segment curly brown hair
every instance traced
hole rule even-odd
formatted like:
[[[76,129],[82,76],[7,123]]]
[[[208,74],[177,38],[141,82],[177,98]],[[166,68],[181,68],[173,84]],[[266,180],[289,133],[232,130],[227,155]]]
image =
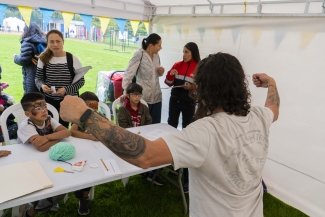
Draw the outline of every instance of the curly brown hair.
[[[209,115],[213,113],[215,109],[222,108],[227,113],[242,116],[246,116],[249,112],[250,108],[251,96],[248,86],[248,82],[242,66],[236,57],[226,53],[212,54],[200,61],[196,69],[194,79],[197,86],[194,97],[198,103],[198,108],[195,115],[195,120]]]

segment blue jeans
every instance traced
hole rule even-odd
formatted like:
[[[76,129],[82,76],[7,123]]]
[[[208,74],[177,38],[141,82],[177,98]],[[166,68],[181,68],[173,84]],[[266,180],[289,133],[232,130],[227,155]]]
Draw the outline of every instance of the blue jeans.
[[[149,110],[149,112],[152,118],[152,124],[160,123],[161,121],[161,116],[162,106],[162,102],[157,102],[159,103],[152,104],[148,104]]]

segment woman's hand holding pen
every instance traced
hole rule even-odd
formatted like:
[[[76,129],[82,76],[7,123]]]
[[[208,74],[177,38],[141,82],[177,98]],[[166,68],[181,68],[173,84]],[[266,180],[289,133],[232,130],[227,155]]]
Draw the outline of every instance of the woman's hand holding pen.
[[[161,67],[158,67],[156,68],[157,72],[161,75],[163,75],[165,70],[164,69],[164,68],[160,66]]]

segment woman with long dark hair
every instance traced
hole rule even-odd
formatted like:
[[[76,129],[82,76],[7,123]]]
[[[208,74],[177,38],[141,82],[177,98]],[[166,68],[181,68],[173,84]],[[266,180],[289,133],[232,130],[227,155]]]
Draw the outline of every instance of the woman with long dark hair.
[[[128,66],[124,74],[122,85],[124,91],[130,83],[135,82],[134,77],[136,77],[136,83],[143,87],[143,95],[142,99],[148,103],[149,108],[149,112],[152,118],[152,122],[153,124],[161,122],[162,95],[162,94],[159,82],[159,77],[163,75],[165,69],[161,65],[159,56],[158,52],[162,49],[162,41],[160,36],[155,33],[151,33],[148,37],[143,39],[142,44],[142,49],[136,52],[130,61]]]
[[[72,83],[74,74],[74,70],[81,68],[82,66],[78,58],[75,56],[63,50],[64,40],[63,36],[60,31],[56,30],[52,30],[47,33],[46,37],[48,46],[44,52],[39,56],[39,60],[37,66],[37,71],[36,78],[35,82],[40,91],[45,95],[45,101],[50,104],[54,106],[60,112],[60,103],[63,99],[65,95],[78,95],[78,90],[83,86],[85,81],[83,77],[74,83]],[[64,121],[60,118],[59,122],[64,126],[68,128],[69,123]]]
[[[36,67],[37,60],[34,55],[39,55],[39,52],[37,48],[40,43],[46,48],[47,43],[45,35],[36,23],[31,22],[29,26],[25,26],[23,33],[21,37],[21,44],[20,55],[14,55],[14,62],[17,64],[22,66],[23,84],[24,94],[32,92],[39,92],[35,84],[35,77],[37,70],[37,65]]]
[[[195,109],[195,101],[189,95],[193,85],[194,72],[196,67],[200,60],[200,56],[198,46],[193,42],[189,42],[184,46],[183,51],[183,61],[177,62],[172,67],[168,72],[166,76],[165,83],[169,86],[174,86],[171,91],[171,94],[169,104],[169,111],[168,124],[176,128],[177,128],[180,114],[181,112],[183,121],[182,126],[184,128],[191,123],[194,115]],[[184,167],[184,183],[183,188],[185,193],[188,193],[188,169]]]

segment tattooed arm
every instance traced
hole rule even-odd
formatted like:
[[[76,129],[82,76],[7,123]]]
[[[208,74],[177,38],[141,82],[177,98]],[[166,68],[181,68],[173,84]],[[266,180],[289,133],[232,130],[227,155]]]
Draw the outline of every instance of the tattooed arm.
[[[150,141],[138,135],[117,126],[102,116],[97,113],[92,113],[85,123],[85,130],[94,136],[119,157],[130,163],[142,168],[146,168],[166,164],[173,164],[172,156],[168,147],[164,140],[160,138],[154,141]],[[60,115],[62,119],[69,122],[78,123],[80,117],[88,108],[82,99],[74,96],[66,96],[64,100],[61,102]],[[75,108],[73,112],[73,108]]]
[[[268,88],[267,98],[265,103],[265,107],[267,107],[271,109],[274,115],[274,117],[273,122],[277,120],[278,119],[280,103],[280,99],[275,80],[272,78],[265,74],[254,74],[253,77],[253,81],[255,86],[260,87]]]

